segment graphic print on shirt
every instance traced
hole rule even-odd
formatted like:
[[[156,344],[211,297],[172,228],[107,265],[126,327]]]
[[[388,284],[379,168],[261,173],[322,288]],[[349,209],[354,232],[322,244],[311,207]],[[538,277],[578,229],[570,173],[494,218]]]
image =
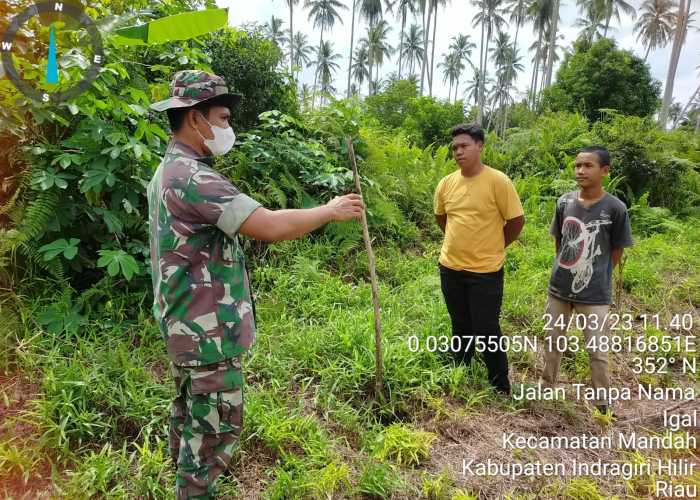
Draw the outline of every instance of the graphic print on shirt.
[[[596,245],[596,238],[602,225],[612,224],[611,220],[598,219],[585,224],[578,218],[571,216],[567,216],[562,225],[562,240],[558,263],[562,268],[570,270],[573,276],[571,289],[573,293],[579,293],[589,285],[593,272],[593,260],[602,253],[599,245]]]

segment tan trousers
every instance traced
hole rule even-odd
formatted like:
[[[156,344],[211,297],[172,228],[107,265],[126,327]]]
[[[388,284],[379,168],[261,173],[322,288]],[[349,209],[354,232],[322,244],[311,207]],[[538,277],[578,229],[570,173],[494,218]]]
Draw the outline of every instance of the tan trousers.
[[[571,336],[573,332],[566,332],[566,326],[570,322],[573,309],[580,318],[574,317],[571,323],[573,331],[578,320],[579,326],[583,326],[584,340],[585,344],[579,344],[580,349],[584,347],[588,350],[592,385],[594,389],[603,388],[609,388],[608,359],[608,349],[593,349],[600,343],[595,340],[595,346],[590,346],[591,338],[607,336],[607,325],[603,324],[606,315],[609,309],[610,305],[596,305],[567,302],[549,294],[545,314],[552,315],[545,319],[550,329],[548,335],[552,342],[544,341],[544,359],[545,363],[542,377],[544,385],[550,387],[556,385],[561,360],[565,347],[570,344],[556,341],[559,336]],[[607,405],[608,401],[604,398],[591,402],[596,405]]]

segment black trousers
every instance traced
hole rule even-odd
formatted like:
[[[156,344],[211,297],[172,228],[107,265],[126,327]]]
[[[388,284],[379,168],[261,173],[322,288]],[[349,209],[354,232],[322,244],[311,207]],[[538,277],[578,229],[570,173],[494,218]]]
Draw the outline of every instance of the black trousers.
[[[455,271],[439,264],[441,287],[452,323],[453,347],[452,353],[456,361],[469,365],[477,347],[477,339],[481,340],[479,348],[487,368],[490,383],[500,392],[510,393],[510,384],[508,376],[508,363],[507,354],[500,342],[501,334],[499,320],[503,295],[503,284],[504,272],[502,267],[498,272],[486,273],[476,273],[468,271]]]

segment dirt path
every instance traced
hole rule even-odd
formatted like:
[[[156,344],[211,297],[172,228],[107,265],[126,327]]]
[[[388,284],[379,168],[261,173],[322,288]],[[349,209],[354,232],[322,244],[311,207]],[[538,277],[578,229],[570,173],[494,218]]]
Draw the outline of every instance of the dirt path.
[[[504,498],[505,494],[515,489],[535,494],[537,499],[562,498],[544,492],[551,491],[551,484],[558,480],[567,481],[585,476],[550,477],[525,475],[514,478],[499,476],[479,476],[470,474],[464,467],[466,461],[474,460],[473,464],[492,462],[505,464],[542,462],[551,464],[563,463],[568,467],[573,459],[579,462],[620,462],[629,461],[632,450],[618,449],[616,441],[619,433],[629,436],[631,432],[645,436],[663,432],[662,411],[673,406],[680,401],[635,400],[620,402],[614,408],[620,420],[605,429],[593,419],[582,404],[556,406],[551,402],[536,402],[520,413],[513,413],[503,409],[494,408],[473,416],[426,422],[423,428],[436,432],[439,436],[431,451],[431,457],[426,467],[433,475],[447,471],[457,487],[489,499]],[[566,436],[579,435],[612,436],[613,449],[512,449],[504,447],[503,434],[512,432],[517,436]],[[639,486],[635,497],[631,496],[622,477],[588,477],[604,495],[615,495],[621,498],[652,498],[641,491],[645,486]],[[682,458],[695,464],[695,482],[700,478],[700,456],[696,448],[673,452],[673,459]],[[669,450],[639,450],[644,457],[659,458],[669,454]],[[700,403],[696,400],[683,405],[682,410],[687,413],[700,408]],[[690,427],[688,431],[700,441],[700,427]],[[567,398],[574,398],[573,391],[567,388]],[[695,383],[696,393],[700,393],[700,384]],[[650,483],[643,478],[635,484]],[[641,420],[625,421],[637,417],[645,417]],[[676,476],[675,481],[689,483]],[[459,407],[454,407],[454,413],[459,412]],[[633,386],[629,383],[620,386]]]
[[[37,396],[39,384],[29,380],[26,376],[17,374],[0,374],[0,497],[10,499],[28,499],[55,498],[57,494],[52,477],[52,466],[48,459],[39,455],[33,445],[38,439],[36,429],[18,419],[22,411],[26,409],[27,403]],[[13,456],[9,463],[4,461]]]

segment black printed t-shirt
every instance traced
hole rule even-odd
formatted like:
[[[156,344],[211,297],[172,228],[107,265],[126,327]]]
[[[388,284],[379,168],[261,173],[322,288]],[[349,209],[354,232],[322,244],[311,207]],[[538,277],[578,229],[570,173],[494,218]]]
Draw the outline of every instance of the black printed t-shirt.
[[[629,217],[625,204],[613,195],[607,193],[598,201],[586,209],[578,200],[578,192],[569,192],[558,199],[550,232],[561,244],[556,256],[548,288],[550,294],[567,301],[588,304],[611,304],[612,273],[613,269],[612,256],[612,248],[629,247],[633,245]]]

